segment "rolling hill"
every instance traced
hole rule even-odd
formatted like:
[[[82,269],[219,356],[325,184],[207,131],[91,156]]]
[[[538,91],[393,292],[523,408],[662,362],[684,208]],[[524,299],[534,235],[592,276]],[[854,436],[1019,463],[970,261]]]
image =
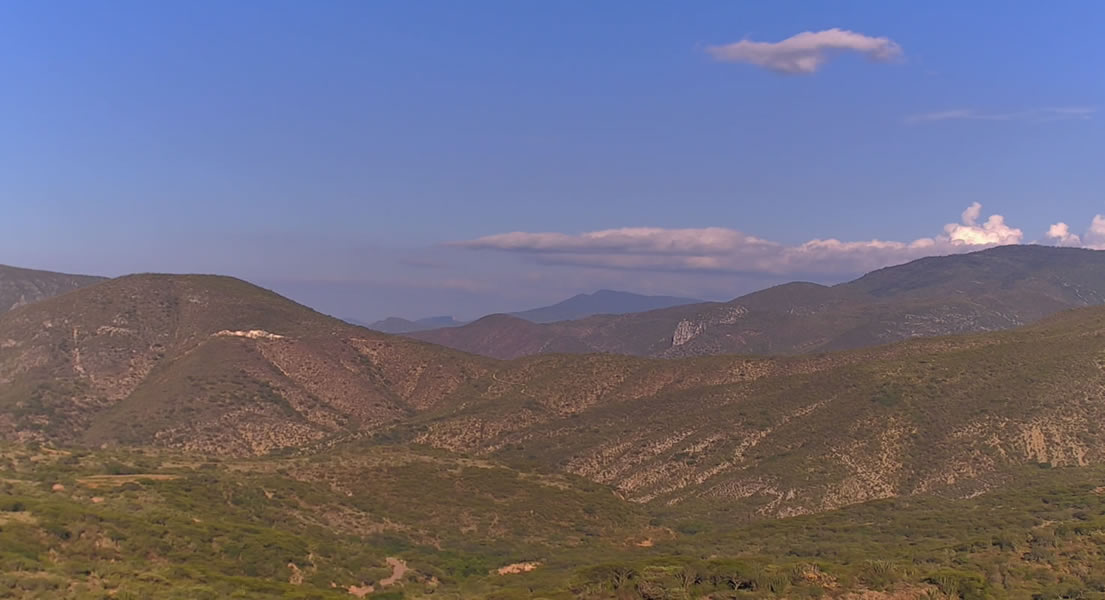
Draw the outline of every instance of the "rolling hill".
[[[1105,308],[1064,313],[1032,327],[984,335],[931,338],[849,352],[777,358],[722,356],[667,360],[611,355],[554,354],[500,362],[348,325],[242,281],[224,277],[139,275],[116,279],[11,311],[0,319],[0,430],[4,438],[87,445],[146,445],[219,454],[246,455],[313,446],[353,436],[371,435],[492,458],[528,468],[562,471],[609,485],[633,501],[678,503],[703,498],[746,503],[748,509],[774,515],[815,512],[876,498],[936,491],[971,493],[995,485],[1006,468],[1032,462],[1075,464],[1102,462],[1105,437],[1093,424],[1105,417],[1099,391],[1103,378],[1099,358],[1105,351]]]
[[[968,254],[926,258],[873,272],[856,280],[833,286],[795,282],[749,294],[726,303],[702,303],[626,315],[600,316],[530,327],[505,319],[485,319],[457,328],[417,332],[412,337],[473,353],[506,359],[546,352],[601,352],[668,358],[722,354],[796,354],[858,348],[916,337],[999,330],[1027,324],[1068,308],[1105,304],[1105,251],[1037,246],[1004,246]]]
[[[351,326],[240,280],[214,276],[135,275],[111,280],[15,309],[0,317],[0,575],[0,593],[29,598],[142,597],[369,597],[606,598],[804,596],[854,592],[870,599],[1052,595],[1093,588],[1105,523],[1105,431],[1105,307],[1073,309],[1009,331],[918,339],[850,351],[779,357],[711,356],[668,360],[617,355],[546,354],[504,362]],[[883,273],[864,283],[879,293],[893,287]],[[921,277],[893,277],[901,287]]]
[[[104,280],[104,278],[84,275],[74,275],[6,266],[0,264],[0,314],[19,306],[63,293]]]
[[[0,430],[5,438],[37,438],[79,443],[132,442],[224,452],[258,452],[305,443],[343,430],[368,431],[428,407],[486,369],[480,359],[349,325],[239,280],[213,276],[136,275],[115,279],[17,309],[0,317]]]

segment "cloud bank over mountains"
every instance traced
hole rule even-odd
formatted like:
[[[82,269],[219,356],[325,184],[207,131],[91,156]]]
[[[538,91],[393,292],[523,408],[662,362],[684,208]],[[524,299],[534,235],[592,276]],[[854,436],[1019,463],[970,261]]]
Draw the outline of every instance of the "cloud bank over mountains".
[[[1003,215],[993,214],[982,220],[982,204],[975,202],[964,211],[959,222],[946,224],[940,234],[911,241],[814,239],[798,245],[788,245],[760,238],[732,229],[717,227],[690,229],[674,229],[645,227],[610,229],[579,234],[515,232],[492,235],[451,244],[460,248],[518,254],[540,264],[648,271],[703,272],[779,275],[819,274],[828,276],[857,274],[927,256],[970,252],[992,246],[1023,243],[1025,232],[1006,223]],[[1044,237],[1052,244],[1105,249],[1105,216],[1097,215],[1084,235],[1074,234],[1066,223],[1053,224]]]
[[[743,40],[730,44],[706,47],[706,52],[718,61],[750,64],[788,75],[808,75],[816,72],[834,56],[847,52],[862,54],[873,61],[889,62],[902,57],[902,49],[898,44],[886,37],[873,37],[847,30],[834,28],[815,32],[806,31],[777,42],[762,42]]]

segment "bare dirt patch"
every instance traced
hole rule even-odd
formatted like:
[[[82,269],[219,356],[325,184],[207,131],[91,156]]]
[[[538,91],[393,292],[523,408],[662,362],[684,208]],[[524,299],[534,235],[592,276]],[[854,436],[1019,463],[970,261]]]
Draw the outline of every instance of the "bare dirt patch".
[[[37,519],[30,512],[4,512],[0,514],[0,526],[9,523],[16,523],[33,524],[37,523]]]
[[[377,583],[381,588],[399,583],[410,569],[404,561],[400,559],[392,557],[387,557],[386,562],[392,569],[391,575],[382,579]],[[358,598],[362,598],[374,592],[376,588],[372,585],[362,583],[362,585],[349,585],[346,589],[348,593]]]
[[[501,567],[496,571],[498,575],[518,574],[520,573],[532,571],[538,568],[542,564],[539,562],[520,562],[518,563],[514,563]]]
[[[358,598],[362,598],[366,596],[374,591],[374,587],[370,585],[364,585],[360,586],[350,585],[347,589],[348,593]]]
[[[406,563],[398,558],[388,557],[386,560],[387,564],[392,567],[392,574],[388,577],[380,580],[380,586],[387,586],[392,585],[402,580],[406,573],[410,570]]]

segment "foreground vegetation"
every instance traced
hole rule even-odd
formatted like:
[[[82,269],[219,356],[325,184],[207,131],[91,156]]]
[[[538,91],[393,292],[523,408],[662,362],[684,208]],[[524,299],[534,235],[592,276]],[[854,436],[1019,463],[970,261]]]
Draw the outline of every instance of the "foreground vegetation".
[[[218,462],[200,457],[137,451],[74,451],[22,446],[3,447],[0,458],[0,597],[17,598],[555,598],[679,598],[842,597],[855,592],[894,593],[899,597],[1014,598],[1105,598],[1105,468],[1028,468],[1014,476],[1015,484],[969,500],[921,497],[874,502],[822,514],[778,520],[758,520],[731,504],[652,506],[625,502],[601,486],[561,475],[541,475],[438,452],[359,444],[308,455]]]

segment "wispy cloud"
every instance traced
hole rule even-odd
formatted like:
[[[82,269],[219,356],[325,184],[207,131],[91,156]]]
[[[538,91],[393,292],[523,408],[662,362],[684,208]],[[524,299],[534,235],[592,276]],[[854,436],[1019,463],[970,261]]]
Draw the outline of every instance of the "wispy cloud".
[[[747,63],[785,74],[811,74],[815,72],[837,53],[850,52],[862,54],[875,61],[886,62],[899,58],[902,54],[902,48],[887,37],[873,37],[837,28],[813,32],[803,32],[778,42],[760,42],[744,40],[730,44],[706,47],[706,51],[717,61]]]
[[[956,109],[913,115],[906,118],[906,123],[917,123],[956,120],[1002,121],[1027,121],[1040,122],[1066,120],[1082,120],[1091,118],[1097,109],[1093,107],[1050,107],[1008,112],[989,112],[972,109]]]
[[[980,222],[982,205],[974,203],[963,212],[960,222],[947,224],[939,235],[909,242],[877,240],[847,242],[836,239],[816,239],[797,245],[786,245],[725,228],[679,229],[653,228],[623,228],[578,234],[514,232],[488,236],[454,244],[463,248],[525,254],[540,263],[616,269],[651,271],[751,273],[769,275],[816,274],[824,275],[860,273],[925,256],[964,252],[996,245],[1021,243],[1024,236],[1022,230],[1007,225],[1001,215],[992,215]]]

